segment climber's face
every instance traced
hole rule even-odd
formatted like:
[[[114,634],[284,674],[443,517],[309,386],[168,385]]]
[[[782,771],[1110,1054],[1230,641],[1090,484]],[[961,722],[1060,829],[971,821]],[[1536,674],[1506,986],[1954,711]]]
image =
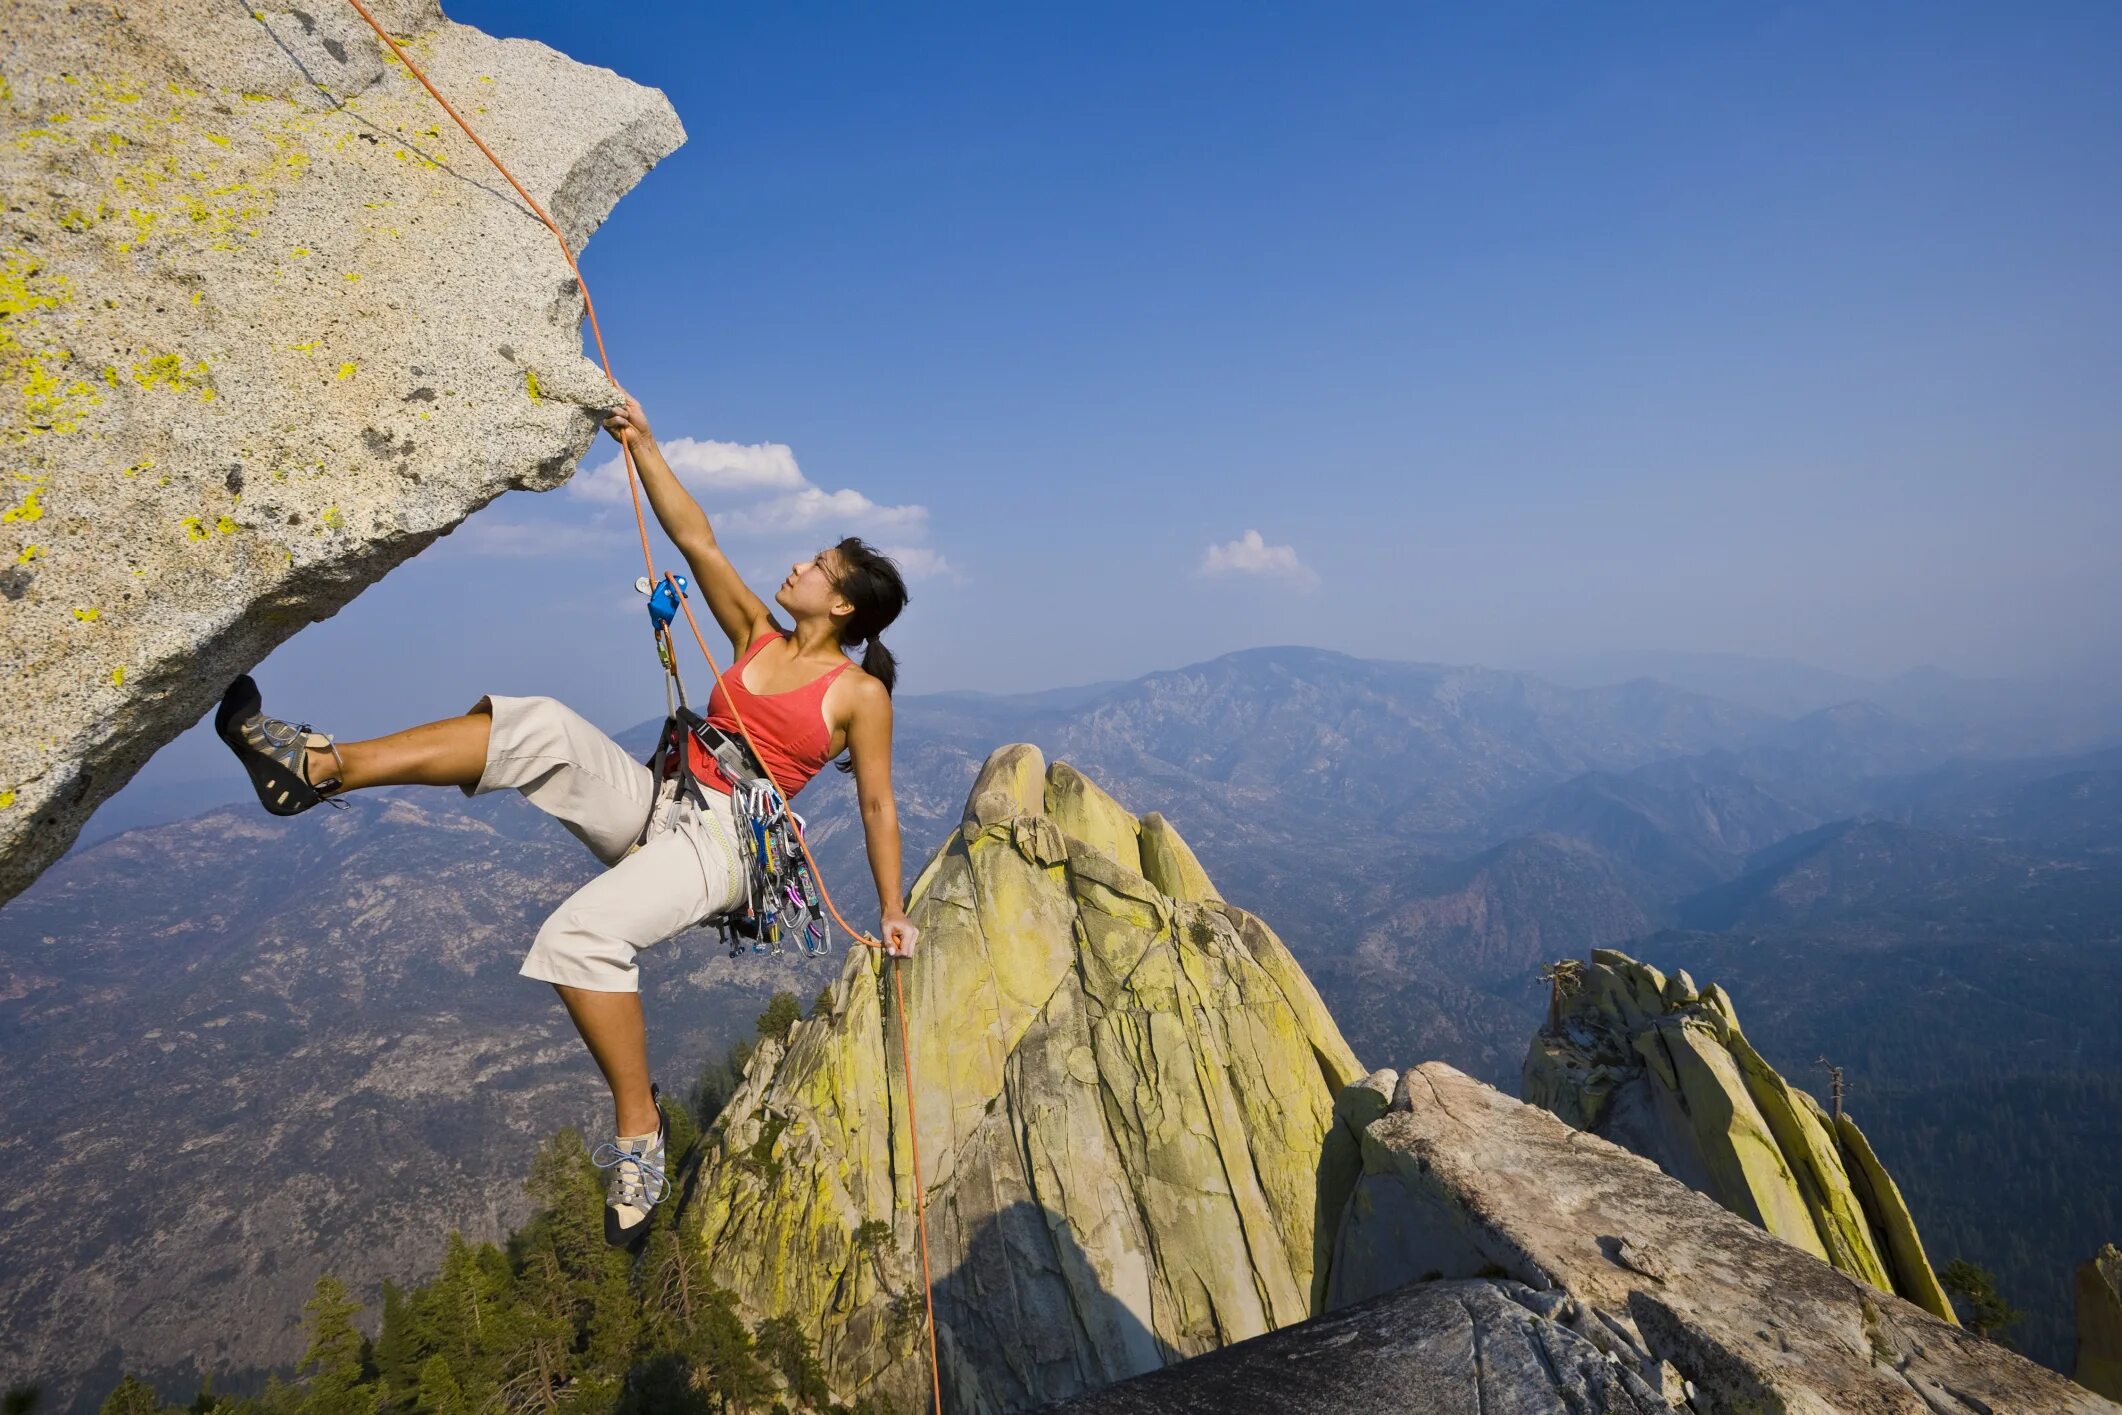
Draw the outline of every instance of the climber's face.
[[[840,594],[839,581],[842,571],[836,550],[826,549],[795,563],[775,594],[775,602],[799,620],[815,617],[843,617],[852,612],[852,605]]]

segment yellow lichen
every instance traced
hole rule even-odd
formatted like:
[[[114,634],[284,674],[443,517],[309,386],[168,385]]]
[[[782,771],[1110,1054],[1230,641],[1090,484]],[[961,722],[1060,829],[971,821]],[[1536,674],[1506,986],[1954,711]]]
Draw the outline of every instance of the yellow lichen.
[[[535,404],[541,404],[543,400],[539,382],[534,370],[526,369],[524,375],[526,391],[531,401]]]
[[[26,565],[39,557],[44,553],[42,547],[35,544],[27,544],[17,557],[16,565]]]
[[[101,619],[101,611],[93,607],[77,607],[72,612],[74,617],[81,622],[91,623]]]
[[[203,404],[215,401],[217,394],[212,385],[210,368],[204,360],[194,360],[187,369],[181,355],[172,352],[150,357],[132,366],[133,380],[143,388],[163,388],[175,393],[196,395]]]
[[[217,520],[215,527],[217,533],[225,535],[236,533],[239,527],[231,518],[222,514]]]
[[[336,377],[340,381],[344,381],[352,377],[357,370],[358,364],[354,361],[349,361],[341,364],[338,369]]]
[[[197,541],[203,541],[209,539],[209,533],[200,518],[196,516],[188,516],[181,519],[178,524],[184,531],[188,538]]]
[[[122,665],[113,668],[111,675],[111,680],[115,686],[122,686],[126,675],[126,668]]]
[[[0,791],[0,809],[10,808],[14,805],[17,793],[13,790]]]
[[[0,515],[0,523],[33,522],[42,519],[44,512],[41,502],[41,488],[32,487],[24,496],[21,502]]]
[[[343,516],[337,505],[326,508],[321,514],[320,519],[325,526],[334,529],[340,529],[343,525]]]

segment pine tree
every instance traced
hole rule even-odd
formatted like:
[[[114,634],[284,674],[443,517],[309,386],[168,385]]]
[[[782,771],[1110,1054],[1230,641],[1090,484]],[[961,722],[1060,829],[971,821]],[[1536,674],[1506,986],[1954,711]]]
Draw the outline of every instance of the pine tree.
[[[1967,1329],[1977,1336],[2003,1341],[1996,1333],[2019,1322],[2024,1314],[2003,1298],[1996,1288],[1995,1278],[1987,1269],[1963,1259],[1955,1259],[1937,1274],[1940,1284],[1953,1299]]]
[[[759,1036],[785,1043],[795,1023],[802,1018],[800,1003],[791,991],[779,991],[772,995],[765,1010],[757,1017],[756,1028]]]
[[[152,1386],[127,1372],[99,1408],[99,1415],[162,1415],[164,1409]]]
[[[641,1345],[652,1357],[637,1368],[635,1407],[644,1411],[661,1410],[655,1400],[679,1380],[713,1400],[715,1410],[749,1409],[773,1390],[770,1375],[754,1354],[752,1337],[737,1314],[734,1294],[713,1284],[705,1255],[670,1226],[651,1234],[642,1276]]]
[[[312,1298],[304,1307],[310,1341],[298,1368],[308,1377],[308,1390],[302,1406],[304,1415],[370,1415],[379,1408],[378,1391],[363,1382],[363,1340],[353,1321],[361,1311],[337,1278],[327,1274],[318,1279]]]
[[[419,1367],[434,1345],[422,1341],[414,1299],[388,1280],[383,1286],[383,1312],[380,1330],[372,1352],[385,1409],[411,1409],[417,1393]]]
[[[540,1232],[527,1246],[507,1315],[497,1371],[502,1395],[512,1408],[552,1411],[558,1406],[558,1389],[573,1374],[576,1321],[571,1285],[548,1232]]]
[[[812,1343],[792,1316],[784,1315],[763,1320],[755,1328],[756,1344],[760,1357],[781,1374],[787,1384],[788,1393],[799,1408],[822,1409],[830,1403],[830,1394],[822,1367],[816,1357]]]
[[[415,1377],[415,1391],[418,1409],[426,1415],[472,1415],[472,1409],[445,1356],[438,1352],[428,1357],[420,1366]]]

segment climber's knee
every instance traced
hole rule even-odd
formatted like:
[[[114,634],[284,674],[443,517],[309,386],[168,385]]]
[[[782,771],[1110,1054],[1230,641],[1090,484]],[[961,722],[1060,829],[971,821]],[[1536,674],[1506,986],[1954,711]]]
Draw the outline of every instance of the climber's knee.
[[[621,937],[597,917],[596,912],[571,900],[553,913],[541,927],[521,967],[520,975],[547,982],[591,991],[633,993],[640,989],[635,944]]]

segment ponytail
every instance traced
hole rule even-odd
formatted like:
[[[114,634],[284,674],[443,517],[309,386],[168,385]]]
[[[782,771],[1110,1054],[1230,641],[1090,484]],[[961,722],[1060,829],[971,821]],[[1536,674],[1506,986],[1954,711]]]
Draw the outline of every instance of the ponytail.
[[[891,694],[896,682],[896,661],[894,656],[879,640],[872,638],[868,643],[862,658],[861,667],[865,673],[881,681],[887,693]]]

